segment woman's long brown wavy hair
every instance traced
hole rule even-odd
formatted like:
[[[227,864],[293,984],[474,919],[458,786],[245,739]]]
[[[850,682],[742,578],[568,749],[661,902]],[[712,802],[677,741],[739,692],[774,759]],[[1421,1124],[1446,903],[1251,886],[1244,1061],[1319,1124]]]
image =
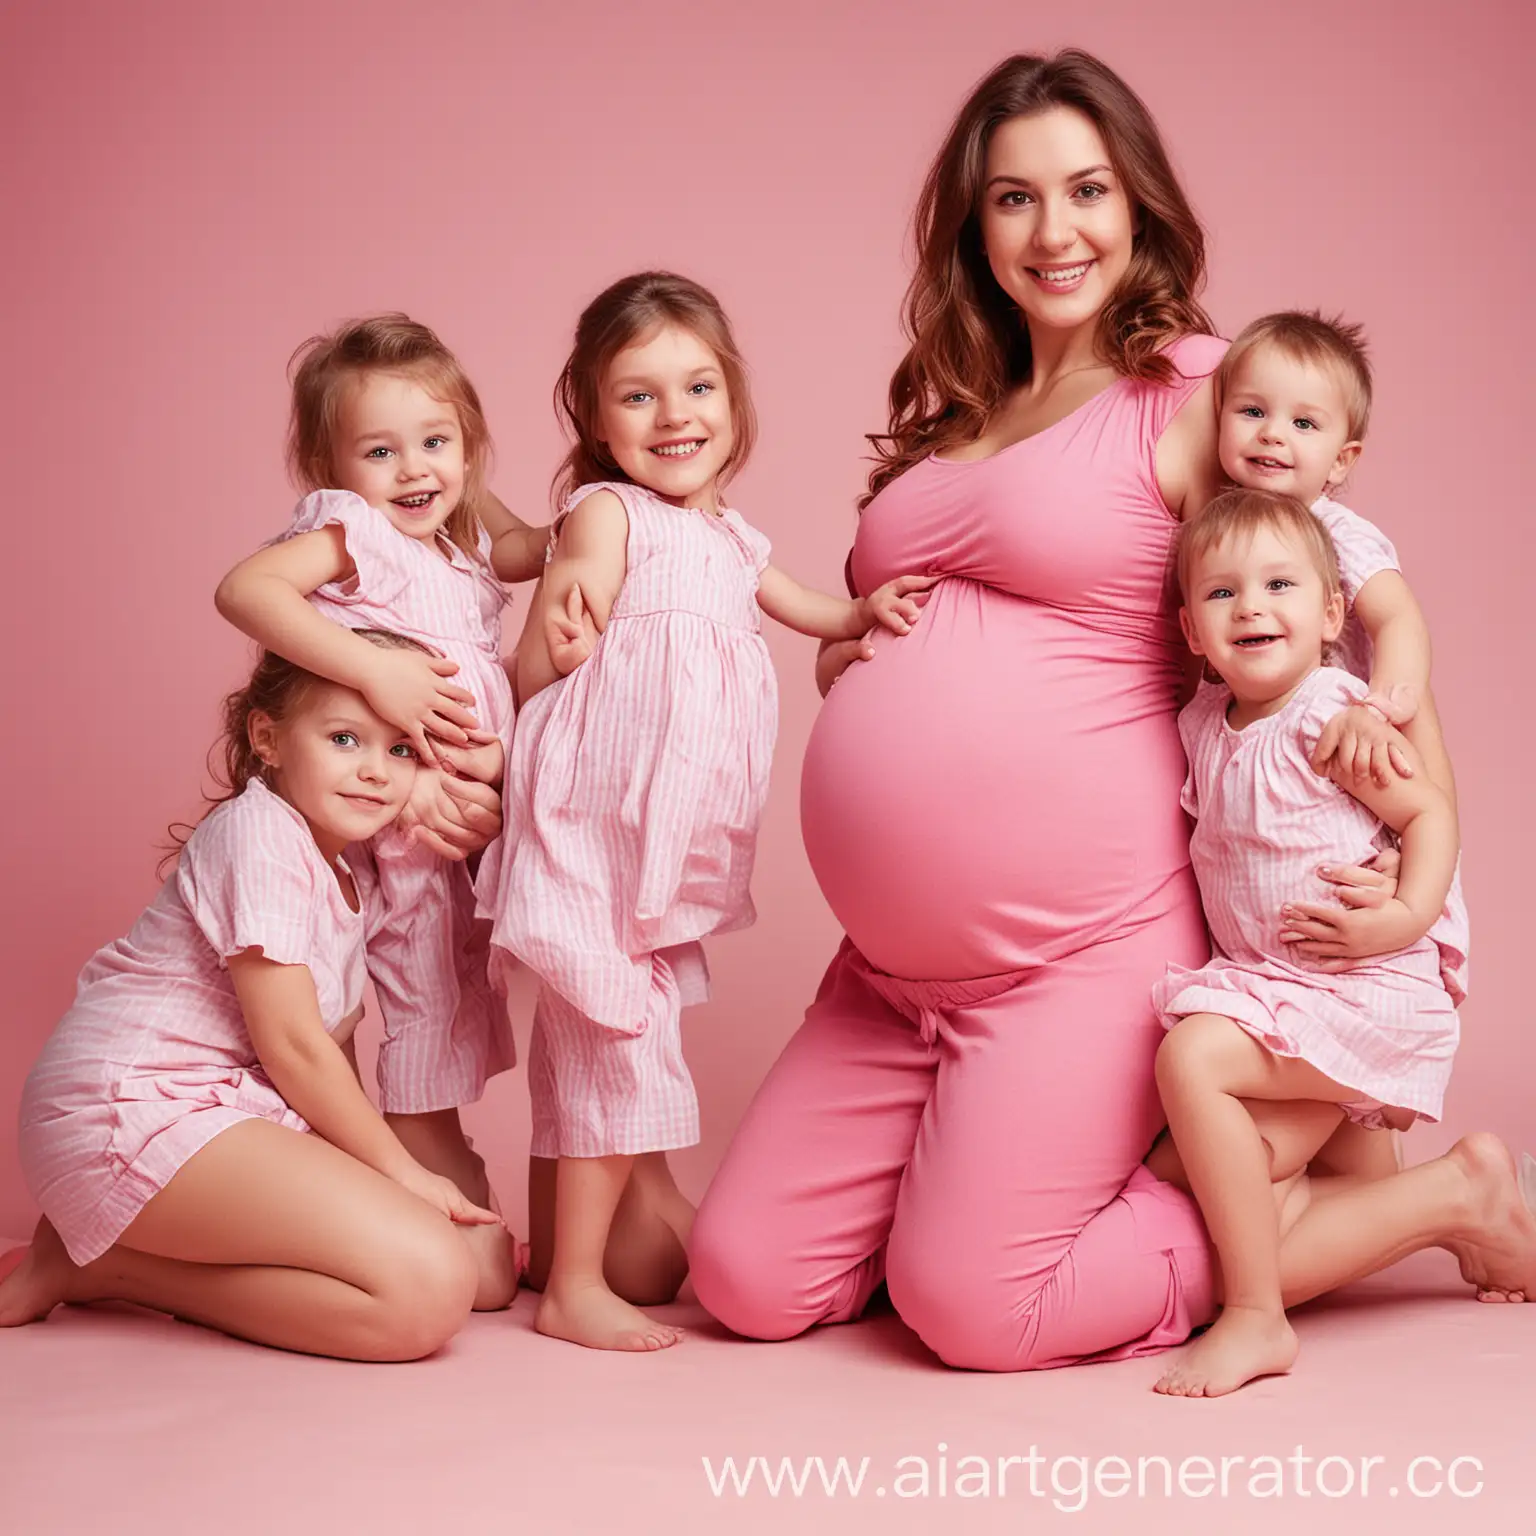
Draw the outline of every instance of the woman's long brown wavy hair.
[[[1032,360],[1028,332],[1017,309],[990,270],[981,237],[980,212],[989,142],[1002,122],[1060,107],[1075,109],[1091,120],[1105,141],[1113,167],[1125,184],[1137,222],[1129,269],[1099,315],[1095,350],[1119,375],[1165,383],[1176,371],[1161,350],[1181,335],[1214,331],[1197,299],[1206,267],[1202,229],[1175,176],[1153,119],[1144,104],[1111,69],[1083,50],[1067,49],[1051,57],[1018,55],[1006,59],[981,81],[960,110],[927,176],[912,220],[917,262],[904,304],[903,324],[911,346],[890,381],[888,432],[869,436],[878,456],[861,509],[887,484],[925,456],[977,438],[1010,389],[1028,377]]]

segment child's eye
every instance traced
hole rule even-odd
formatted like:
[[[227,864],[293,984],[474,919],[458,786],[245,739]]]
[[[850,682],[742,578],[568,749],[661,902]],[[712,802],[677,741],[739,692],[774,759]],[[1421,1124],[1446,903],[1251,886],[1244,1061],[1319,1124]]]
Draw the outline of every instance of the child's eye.
[[[624,397],[623,403],[627,405],[641,403],[651,398],[649,392],[643,391],[636,391]]]
[[[1257,406],[1251,405],[1246,405],[1238,408],[1237,413],[1240,416],[1256,419],[1260,418],[1263,413]]]
[[[358,745],[358,739],[353,732],[341,731],[332,734],[330,740],[332,744],[343,748]]]
[[[418,755],[414,747],[408,742],[395,743],[391,748],[391,755],[407,760],[416,760]]]
[[[1234,595],[1232,589],[1221,587],[1211,590],[1208,594],[1208,600],[1222,600],[1230,598]]]
[[[1303,431],[1309,431],[1315,429],[1316,424],[1311,418],[1294,418],[1293,425]]]
[[[425,440],[424,446],[430,448],[435,448],[446,446],[448,439],[440,435],[434,435]]]
[[[699,393],[706,394],[712,392],[715,386],[707,381],[696,381],[690,388],[690,393]]]
[[[382,446],[378,446],[371,449],[365,454],[365,458],[370,459],[374,459],[381,458],[388,455],[390,450]]]
[[[1294,585],[1293,582],[1286,578],[1273,578],[1266,584],[1268,590],[1275,591],[1282,591]]]

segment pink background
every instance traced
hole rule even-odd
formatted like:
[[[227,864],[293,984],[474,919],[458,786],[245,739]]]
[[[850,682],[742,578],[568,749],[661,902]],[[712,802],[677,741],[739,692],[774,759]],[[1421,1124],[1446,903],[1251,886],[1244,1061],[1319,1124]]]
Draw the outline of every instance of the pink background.
[[[1273,14],[1207,3],[1082,3],[1067,24],[1010,0],[747,6],[564,4],[359,4],[78,3],[7,8],[0,34],[5,59],[6,422],[9,505],[4,827],[6,1016],[0,1039],[0,1232],[26,1231],[33,1214],[15,1166],[12,1125],[22,1078],[93,948],[125,930],[155,889],[155,847],[167,822],[193,812],[218,697],[242,678],[247,646],[214,615],[211,591],[228,565],[281,527],[293,499],[281,472],[285,360],[297,341],[344,316],[397,306],[430,323],[461,353],[484,395],[499,451],[494,483],[510,506],[539,519],[560,446],[548,398],[579,305],[613,276],[644,265],[672,266],[714,286],[734,318],[754,374],[763,439],[737,497],[796,574],[835,590],[863,475],[861,433],[880,427],[906,269],[906,220],[927,160],[970,83],[1007,52],[1081,43],[1121,70],[1152,106],[1211,238],[1210,309],[1227,334],[1265,308],[1320,304],[1366,322],[1380,379],[1371,442],[1349,500],[1395,538],[1437,638],[1437,689],[1461,783],[1466,883],[1476,928],[1475,990],[1445,1126],[1414,1138],[1419,1154],[1476,1125],[1536,1142],[1532,1035],[1522,975],[1533,839],[1524,801],[1525,684],[1531,674],[1529,339],[1529,30],[1512,4],[1356,6],[1300,0]],[[810,641],[771,634],[785,695],[777,780],[761,848],[757,928],[713,945],[716,999],[687,1020],[705,1140],[678,1160],[685,1187],[700,1191],[753,1087],[798,1019],[838,936],[805,864],[796,825],[797,764],[816,705]],[[527,1118],[521,1073],[502,1078],[469,1119],[511,1213],[520,1219]]]

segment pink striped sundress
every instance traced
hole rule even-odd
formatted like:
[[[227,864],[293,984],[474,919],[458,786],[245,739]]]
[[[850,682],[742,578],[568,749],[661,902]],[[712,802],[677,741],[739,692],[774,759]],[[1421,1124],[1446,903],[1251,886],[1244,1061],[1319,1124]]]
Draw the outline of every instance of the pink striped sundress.
[[[1189,848],[1217,954],[1206,966],[1192,971],[1172,964],[1153,990],[1153,1002],[1167,1028],[1186,1015],[1207,1012],[1231,1018],[1278,1056],[1299,1057],[1361,1096],[1345,1111],[1365,1125],[1382,1125],[1381,1106],[1406,1109],[1427,1120],[1438,1120],[1459,1034],[1455,1005],[1441,978],[1438,948],[1430,936],[1395,954],[1368,959],[1338,975],[1314,969],[1279,942],[1282,905],[1289,900],[1330,900],[1329,889],[1316,873],[1319,865],[1358,864],[1378,848],[1384,826],[1364,805],[1312,770],[1309,759],[1325,723],[1364,694],[1360,681],[1340,669],[1322,667],[1305,679],[1285,708],[1236,732],[1226,721],[1232,694],[1223,686],[1203,688],[1178,718],[1189,766],[1181,803],[1196,820]]]
[[[749,887],[777,726],[776,679],[761,633],[756,585],[769,557],[769,542],[735,513],[679,508],[630,483],[600,483],[581,486],[567,501],[566,512],[600,488],[618,494],[628,516],[627,573],[606,627],[589,659],[522,706],[507,775],[502,853],[493,885],[481,875],[481,909],[493,916],[492,943],[523,962],[587,1019],[627,1034],[643,1030],[653,988],[653,954],[749,925],[755,918]]]
[[[239,796],[217,807],[194,829],[162,889],[126,935],[100,949],[80,973],[75,1001],[51,1035],[24,1085],[20,1117],[20,1159],[27,1186],[79,1265],[102,1255],[185,1162],[219,1133],[244,1119],[260,1117],[302,1132],[309,1127],[274,1088],[257,1059],[227,967],[228,956],[255,946],[271,961],[310,969],[324,1027],[332,1033],[360,1007],[364,982],[364,918],[350,906],[299,812],[253,777]]]
[[[515,1051],[505,1011],[490,989],[488,926],[476,917],[473,887],[465,866],[417,846],[396,829],[390,828],[348,854],[368,913],[367,960],[379,999],[384,1031],[376,1066],[380,1108],[389,1113],[421,1113],[466,1105],[482,1096],[487,1078],[514,1065]],[[385,629],[404,634],[459,664],[450,681],[472,692],[477,720],[510,747],[514,714],[509,680],[501,664],[501,615],[507,596],[489,568],[489,536],[479,530],[479,559],[472,559],[440,533],[432,542],[412,538],[396,529],[383,514],[352,492],[322,489],[301,500],[285,538],[335,523],[342,528],[355,575],[319,588],[309,599],[318,612],[344,627]]]

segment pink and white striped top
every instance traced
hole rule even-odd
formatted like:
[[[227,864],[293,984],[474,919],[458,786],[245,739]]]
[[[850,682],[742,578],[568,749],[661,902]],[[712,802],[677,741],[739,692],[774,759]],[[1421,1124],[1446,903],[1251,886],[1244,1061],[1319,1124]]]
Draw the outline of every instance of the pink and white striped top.
[[[636,484],[584,485],[569,498],[566,511],[600,488],[618,494],[628,516],[627,573],[607,625],[588,660],[523,705],[509,758],[502,857],[480,875],[480,910],[494,919],[492,942],[524,962],[589,1019],[625,1032],[641,1029],[652,986],[652,953],[749,925],[755,918],[749,887],[777,726],[776,678],[761,634],[756,586],[769,558],[769,542],[732,510],[717,515],[670,505]]]
[[[326,584],[310,595],[309,602],[330,620],[349,628],[379,628],[407,635],[458,663],[459,671],[448,680],[472,692],[479,726],[497,733],[506,747],[511,739],[513,708],[510,684],[501,663],[501,612],[508,598],[488,566],[490,541],[483,527],[478,533],[481,560],[472,560],[441,533],[431,542],[414,539],[396,529],[383,514],[352,492],[329,489],[312,492],[300,502],[284,539],[334,523],[342,527],[356,574],[342,582]]]

